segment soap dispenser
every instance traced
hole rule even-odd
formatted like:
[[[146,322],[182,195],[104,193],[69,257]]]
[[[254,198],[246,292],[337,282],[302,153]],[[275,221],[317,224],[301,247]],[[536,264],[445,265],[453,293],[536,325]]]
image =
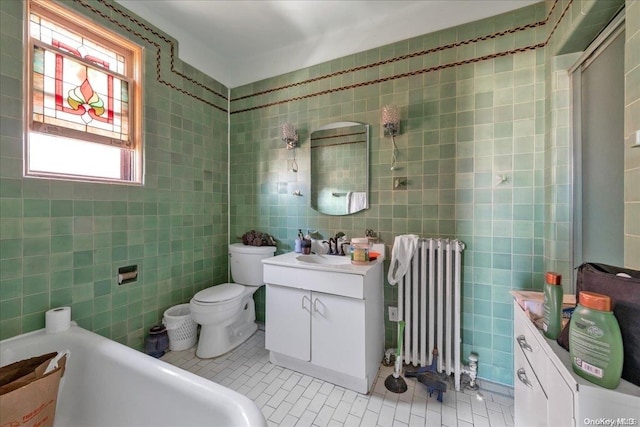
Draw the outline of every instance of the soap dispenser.
[[[303,252],[302,251],[302,245],[303,235],[301,229],[299,229],[297,237],[295,240],[294,245],[294,252],[299,253]]]

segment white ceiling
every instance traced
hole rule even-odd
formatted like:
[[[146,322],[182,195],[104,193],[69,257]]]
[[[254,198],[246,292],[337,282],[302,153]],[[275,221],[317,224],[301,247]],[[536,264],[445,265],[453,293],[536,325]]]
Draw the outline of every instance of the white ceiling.
[[[142,17],[178,40],[180,58],[231,88],[307,67],[340,57],[524,7],[540,0],[350,0],[115,0],[120,4]]]

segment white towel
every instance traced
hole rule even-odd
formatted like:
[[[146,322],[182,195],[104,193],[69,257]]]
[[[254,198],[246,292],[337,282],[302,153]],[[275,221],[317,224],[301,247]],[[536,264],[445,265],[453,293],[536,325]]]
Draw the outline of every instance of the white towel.
[[[353,213],[358,212],[366,208],[367,202],[367,192],[347,192],[347,213]]]
[[[409,268],[411,260],[418,246],[419,237],[414,234],[409,234],[407,235],[400,235],[395,237],[392,250],[391,261],[388,273],[388,281],[391,285],[395,285],[405,275]]]

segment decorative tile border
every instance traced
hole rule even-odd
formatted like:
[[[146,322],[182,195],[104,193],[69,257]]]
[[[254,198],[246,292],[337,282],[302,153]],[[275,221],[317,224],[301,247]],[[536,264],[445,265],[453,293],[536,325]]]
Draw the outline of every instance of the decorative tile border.
[[[228,113],[227,109],[219,106],[212,102],[185,89],[180,88],[174,84],[163,79],[161,72],[161,59],[162,47],[153,40],[128,26],[120,22],[83,0],[73,0],[78,4],[106,20],[152,45],[156,48],[156,63],[157,81],[160,83],[211,106],[223,112]],[[185,80],[218,97],[227,102],[228,98],[204,84],[197,81],[175,69],[175,43],[171,40],[139,20],[131,16],[126,12],[103,0],[96,0],[102,5],[145,30],[149,32],[169,45],[170,51],[170,71]]]
[[[341,75],[352,73],[451,49],[541,27],[547,24],[560,0],[555,0],[545,19],[540,21],[516,27],[506,30],[400,56],[324,75],[298,82],[246,95],[230,100],[234,102],[291,88],[305,85]],[[510,50],[440,65],[372,80],[311,93],[304,95],[280,100],[230,112],[231,115],[260,109],[341,91],[382,83],[389,81],[459,66],[488,60],[546,47],[550,39],[574,0],[570,0],[554,25],[547,38],[544,42]],[[162,48],[157,42],[127,26],[82,0],[74,0],[75,2],[111,23],[145,41],[156,48],[156,69],[158,82],[226,113],[230,111],[202,97],[163,79],[161,71]],[[220,98],[225,101],[230,101],[227,97],[175,69],[175,42],[127,13],[104,0],[96,0],[102,5],[157,37],[167,44],[170,50],[170,69],[172,73]]]
[[[546,46],[545,42],[538,44],[483,56],[467,60],[459,61],[399,74],[372,80],[334,88],[273,102],[259,105],[231,112],[231,114],[236,114],[264,108],[286,103],[328,94],[350,89],[368,86],[398,79],[459,66],[510,55],[535,49]]]
[[[512,34],[529,29],[533,29],[546,24],[557,4],[559,0],[555,0],[554,4],[544,20],[487,35],[477,37],[421,51],[403,55],[369,64],[351,68],[324,75],[274,88],[261,91],[235,98],[230,101],[233,102],[253,97],[291,88],[346,74],[386,65],[393,63],[447,50],[470,44],[493,39],[506,35]]]
[[[546,47],[555,31],[569,9],[574,0],[570,0],[555,23],[548,36],[544,42],[510,50],[426,68],[372,80],[334,88],[276,101],[234,111],[229,114],[236,114],[270,107],[291,102],[351,89],[382,83],[393,80],[478,62]],[[458,42],[377,62],[305,80],[301,82],[291,84],[232,99],[231,102],[279,91],[348,73],[385,65],[391,63],[445,50],[481,41],[488,40],[529,29],[534,29],[547,24],[560,0],[556,0],[544,20],[503,31]]]

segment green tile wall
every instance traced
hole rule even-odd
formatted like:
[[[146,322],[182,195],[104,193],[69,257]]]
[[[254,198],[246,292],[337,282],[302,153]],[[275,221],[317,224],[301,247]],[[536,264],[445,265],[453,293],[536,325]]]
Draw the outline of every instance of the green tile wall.
[[[72,318],[82,326],[136,348],[141,348],[146,330],[159,322],[165,309],[175,304],[187,302],[196,291],[211,284],[227,281],[227,122],[226,106],[226,101],[211,91],[227,94],[225,87],[177,59],[170,66],[170,39],[111,2],[65,3],[94,20],[144,46],[144,99],[145,183],[143,187],[22,178],[23,53],[22,48],[23,2],[3,0],[0,4],[0,40],[2,48],[0,64],[1,103],[0,126],[0,339],[44,327],[44,311],[54,307],[68,305],[72,307]],[[117,268],[137,264],[141,275],[135,283],[117,286]],[[160,60],[160,75],[155,69]],[[200,90],[199,83],[208,89]]]

